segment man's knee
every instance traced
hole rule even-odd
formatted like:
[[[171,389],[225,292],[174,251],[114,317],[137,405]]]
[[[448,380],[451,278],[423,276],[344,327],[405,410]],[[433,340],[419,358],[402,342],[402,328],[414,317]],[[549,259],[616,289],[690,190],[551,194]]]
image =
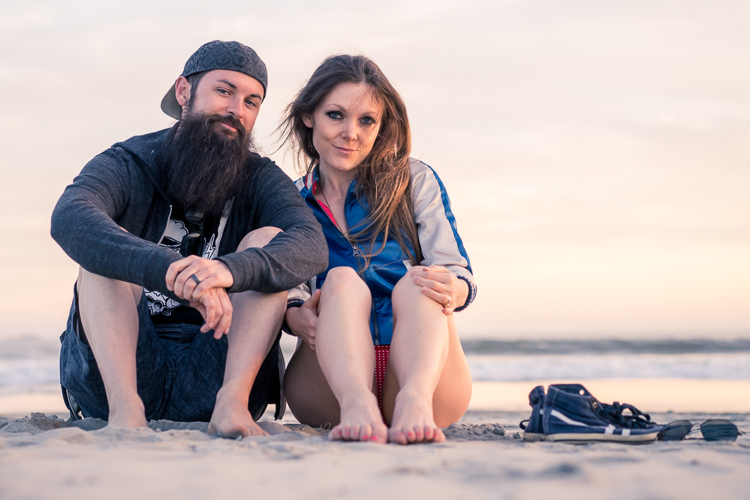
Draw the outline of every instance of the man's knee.
[[[268,226],[259,228],[249,233],[243,238],[238,246],[237,251],[241,251],[250,248],[262,247],[266,245],[277,235],[283,231],[281,229],[271,226]]]
[[[126,296],[129,294],[133,297],[134,305],[138,305],[141,299],[143,292],[143,287],[130,283],[105,277],[88,271],[79,266],[79,272],[76,284],[76,289],[79,296],[91,296],[100,297],[105,296],[109,297]]]

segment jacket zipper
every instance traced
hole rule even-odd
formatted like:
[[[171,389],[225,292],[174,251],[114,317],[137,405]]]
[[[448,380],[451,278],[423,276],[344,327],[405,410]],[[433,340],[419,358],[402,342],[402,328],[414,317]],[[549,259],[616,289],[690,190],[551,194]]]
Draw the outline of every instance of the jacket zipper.
[[[158,241],[157,244],[158,246],[162,242],[169,226],[169,222],[171,218],[171,214],[173,209],[173,205],[171,203],[169,206],[169,211],[164,229],[161,236]]]
[[[346,239],[352,249],[352,254],[359,269],[362,263],[361,260],[361,255],[359,247],[345,236],[343,232],[334,221],[326,212],[315,197],[311,187],[310,189],[310,193],[318,206],[326,215],[331,223],[333,223],[334,227],[339,233],[343,237]],[[377,314],[374,301],[371,301],[371,321],[375,345],[380,345],[378,322],[377,321]],[[344,217],[346,220],[346,201],[344,204]],[[348,227],[349,222],[347,218],[346,222]]]
[[[372,321],[371,319],[375,345],[380,345],[379,333],[378,320],[377,312],[375,306],[374,300],[371,300],[371,307],[372,311],[371,313]]]

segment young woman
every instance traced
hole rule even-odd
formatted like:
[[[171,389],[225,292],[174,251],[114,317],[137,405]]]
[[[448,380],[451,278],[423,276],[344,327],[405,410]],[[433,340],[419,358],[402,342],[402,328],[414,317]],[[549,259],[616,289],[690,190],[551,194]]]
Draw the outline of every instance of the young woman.
[[[337,55],[326,59],[288,107],[282,130],[296,148],[298,164],[308,166],[296,185],[323,227],[329,248],[329,268],[304,287],[290,291],[286,319],[288,330],[301,339],[286,371],[284,388],[291,411],[300,422],[314,426],[332,425],[329,439],[411,443],[445,440],[442,428],[458,420],[467,409],[471,393],[471,376],[455,327],[453,312],[465,308],[473,299],[476,292],[469,261],[458,233],[445,189],[434,171],[422,162],[409,158],[411,138],[405,104],[376,64],[362,56]]]

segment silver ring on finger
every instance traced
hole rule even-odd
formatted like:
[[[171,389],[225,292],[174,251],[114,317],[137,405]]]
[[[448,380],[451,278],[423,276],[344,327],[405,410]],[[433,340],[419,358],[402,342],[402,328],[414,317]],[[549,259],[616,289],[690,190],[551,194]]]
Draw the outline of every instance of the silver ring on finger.
[[[444,308],[449,308],[451,303],[451,299],[450,296],[444,304]]]
[[[194,274],[189,277],[196,283],[196,287],[198,285],[200,285],[201,281],[197,276],[198,275]]]

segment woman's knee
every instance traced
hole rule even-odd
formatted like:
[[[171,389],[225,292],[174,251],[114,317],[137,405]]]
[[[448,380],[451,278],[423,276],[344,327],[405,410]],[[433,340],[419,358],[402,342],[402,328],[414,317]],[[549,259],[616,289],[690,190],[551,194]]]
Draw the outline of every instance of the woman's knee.
[[[369,289],[364,281],[353,268],[342,266],[329,269],[322,290],[322,295],[338,294],[343,293],[359,296],[361,295],[369,297],[370,295]]]
[[[407,272],[396,284],[392,292],[392,300],[394,307],[402,306],[407,307],[413,304],[414,301],[422,297],[421,286],[414,283],[413,278],[410,272]]]
[[[250,248],[256,248],[264,246],[271,242],[276,235],[283,232],[281,229],[271,226],[265,226],[252,231],[244,236],[237,248],[237,251],[241,251]]]

